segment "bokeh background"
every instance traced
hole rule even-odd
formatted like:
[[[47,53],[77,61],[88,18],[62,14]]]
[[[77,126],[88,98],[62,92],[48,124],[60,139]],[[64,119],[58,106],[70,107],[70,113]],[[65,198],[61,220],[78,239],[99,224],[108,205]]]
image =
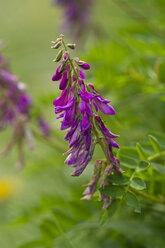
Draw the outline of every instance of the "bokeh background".
[[[111,118],[105,117],[106,122],[114,133],[120,134],[119,142],[120,146],[134,146],[137,141],[147,144],[147,134],[154,134],[160,141],[163,148],[165,148],[165,59],[165,18],[164,14],[165,0],[127,0],[123,1],[115,0],[94,0],[90,12],[91,20],[87,29],[78,38],[71,30],[64,28],[65,17],[63,9],[48,0],[37,1],[31,0],[0,0],[0,38],[3,42],[3,55],[9,58],[12,72],[19,76],[20,80],[26,83],[29,93],[33,98],[34,113],[39,110],[43,112],[47,120],[52,126],[52,140],[56,145],[61,144],[67,150],[67,144],[63,141],[64,133],[60,132],[60,123],[55,118],[52,103],[59,93],[57,83],[52,83],[51,78],[56,69],[56,64],[51,61],[55,58],[56,52],[50,48],[51,40],[55,40],[60,33],[64,33],[67,41],[77,41],[77,50],[72,53],[90,63],[92,69],[86,73],[88,82],[93,83],[98,90],[107,98],[112,100],[112,104],[116,110],[116,116]],[[64,165],[64,158],[61,152],[41,140],[35,139],[35,151],[26,151],[26,166],[18,172],[15,168],[17,154],[15,148],[8,157],[0,156],[0,247],[4,248],[57,247],[63,248],[68,247],[120,247],[157,248],[165,246],[164,234],[165,228],[165,209],[163,205],[142,202],[142,214],[133,213],[132,209],[124,206],[111,218],[104,224],[100,220],[102,215],[101,206],[95,199],[90,202],[80,200],[83,190],[82,185],[86,184],[91,177],[93,162],[89,164],[85,173],[79,178],[70,177],[71,169]],[[163,165],[160,170],[156,168],[154,186],[151,193],[160,192],[165,195],[165,169]],[[0,151],[2,151],[10,135],[10,129],[0,133]],[[95,157],[103,157],[101,152],[98,148]],[[114,210],[110,211],[111,216]]]

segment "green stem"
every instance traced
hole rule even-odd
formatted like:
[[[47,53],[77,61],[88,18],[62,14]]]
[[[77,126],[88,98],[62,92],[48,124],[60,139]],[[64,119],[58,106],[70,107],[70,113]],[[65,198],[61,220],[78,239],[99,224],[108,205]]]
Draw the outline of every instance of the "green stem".
[[[159,158],[163,156],[165,156],[165,151],[161,151],[163,152],[153,155],[150,156],[146,159],[149,161],[151,161]]]
[[[160,203],[165,205],[165,199],[161,199],[149,194],[143,192],[132,188],[130,189],[135,192],[137,194],[143,197],[144,198],[145,198],[154,202]]]

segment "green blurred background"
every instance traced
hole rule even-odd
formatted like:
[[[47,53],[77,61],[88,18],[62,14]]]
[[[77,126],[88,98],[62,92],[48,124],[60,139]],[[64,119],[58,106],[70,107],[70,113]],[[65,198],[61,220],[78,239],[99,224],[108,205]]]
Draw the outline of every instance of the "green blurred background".
[[[95,201],[85,202],[80,200],[83,190],[82,185],[86,184],[91,177],[93,162],[89,164],[85,173],[79,178],[70,178],[71,169],[64,165],[64,158],[59,151],[35,139],[35,151],[26,151],[26,166],[20,172],[15,169],[17,156],[15,148],[9,157],[5,158],[1,156],[0,169],[0,248],[57,247],[120,247],[157,248],[165,246],[164,237],[165,226],[164,217],[165,210],[163,206],[148,205],[142,202],[143,210],[141,215],[133,213],[131,209],[123,207],[114,218],[109,220],[104,226],[100,224],[101,210],[101,204]],[[164,137],[165,125],[165,47],[165,18],[164,14],[165,6],[165,0],[125,1],[124,5],[122,1],[100,0],[94,2],[92,9],[91,27],[86,31],[78,42],[76,55],[89,62],[91,66],[90,72],[86,73],[88,81],[94,84],[101,94],[112,101],[117,113],[116,117],[105,117],[106,123],[113,132],[120,134],[119,145],[132,146],[138,141],[146,142],[147,134],[152,132],[160,138]],[[60,28],[64,18],[62,9],[52,5],[49,0],[36,1],[28,0],[0,0],[0,38],[3,42],[3,53],[10,61],[12,72],[19,76],[20,80],[27,84],[29,93],[33,100],[34,108],[43,112],[53,128],[59,134],[52,136],[56,145],[63,140],[64,134],[59,132],[59,122],[55,120],[52,102],[59,93],[57,85],[51,82],[51,78],[57,66],[52,61],[55,56],[55,51],[50,49],[50,42],[64,31]],[[0,136],[0,151],[2,151],[9,138],[10,130],[6,129]],[[67,41],[74,41],[72,30],[66,34]],[[160,185],[165,194],[164,184],[159,182],[155,187],[155,192]],[[101,152],[98,148],[95,157],[103,157]],[[163,172],[159,177],[161,182],[165,179]],[[63,146],[67,148],[67,144],[63,141]]]

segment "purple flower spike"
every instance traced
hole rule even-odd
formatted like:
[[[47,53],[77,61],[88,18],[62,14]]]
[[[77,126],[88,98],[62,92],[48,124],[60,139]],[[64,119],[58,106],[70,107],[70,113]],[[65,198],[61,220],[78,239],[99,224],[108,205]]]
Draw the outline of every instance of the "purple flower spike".
[[[65,137],[69,144],[69,150],[63,155],[67,155],[65,162],[69,167],[75,168],[74,172],[70,175],[75,176],[79,176],[82,174],[86,167],[92,159],[95,147],[95,145],[101,143],[101,147],[106,156],[106,160],[100,160],[96,162],[92,178],[83,194],[82,199],[90,200],[96,190],[99,179],[103,174],[103,179],[100,186],[103,187],[109,184],[107,177],[112,171],[116,173],[122,173],[119,160],[114,156],[113,151],[114,148],[120,149],[115,139],[119,136],[109,131],[100,117],[101,116],[95,114],[99,110],[103,113],[109,115],[114,115],[115,111],[111,105],[110,107],[110,101],[104,98],[95,90],[94,86],[90,84],[86,85],[84,81],[85,75],[83,71],[79,67],[85,70],[90,69],[90,65],[78,58],[71,59],[68,51],[66,53],[63,57],[61,64],[57,69],[54,78],[56,80],[61,79],[59,87],[62,93],[59,97],[55,99],[53,103],[55,107],[55,114],[59,114],[56,119],[62,118],[61,125],[61,130],[69,129]],[[100,193],[100,201],[104,201],[103,209],[107,208],[114,199]],[[63,41],[65,51],[67,46],[70,48],[74,46],[69,45],[71,44],[65,45]],[[62,39],[63,35],[59,38]]]

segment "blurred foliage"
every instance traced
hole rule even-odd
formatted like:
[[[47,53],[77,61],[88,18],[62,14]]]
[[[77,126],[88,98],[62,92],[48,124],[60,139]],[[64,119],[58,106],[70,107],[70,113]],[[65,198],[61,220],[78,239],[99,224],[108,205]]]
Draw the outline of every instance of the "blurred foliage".
[[[101,213],[101,203],[97,202],[98,191],[90,202],[80,200],[83,190],[81,186],[88,182],[92,172],[93,162],[89,164],[84,174],[79,178],[71,178],[68,174],[72,171],[64,165],[64,159],[57,150],[47,144],[36,140],[36,148],[33,152],[26,154],[27,160],[27,166],[21,171],[15,171],[14,164],[16,153],[14,149],[10,157],[6,158],[1,157],[0,170],[0,247],[7,248],[27,248],[32,248],[99,247],[105,248],[112,247],[158,248],[164,247],[165,213],[164,197],[165,193],[165,158],[164,154],[165,146],[165,67],[165,21],[164,10],[165,4],[164,0],[124,1],[97,0],[94,6],[92,15],[93,27],[90,32],[79,41],[78,52],[80,57],[91,64],[91,70],[86,74],[88,82],[92,82],[95,86],[107,99],[111,99],[117,113],[115,118],[106,117],[106,124],[115,133],[120,133],[119,141],[121,148],[117,155],[121,161],[122,169],[126,172],[122,178],[109,178],[113,187],[113,192],[117,192],[117,198],[106,212]],[[50,81],[55,67],[52,61],[55,55],[49,47],[50,41],[54,39],[60,31],[58,28],[61,22],[61,11],[57,8],[52,8],[50,1],[39,2],[30,0],[26,1],[17,0],[13,1],[4,1],[0,0],[1,38],[4,42],[4,55],[11,59],[13,73],[20,75],[21,80],[27,83],[29,92],[32,96],[35,108],[33,113],[34,117],[40,110],[44,112],[54,129],[54,134],[51,138],[56,145],[61,144],[66,147],[63,141],[64,133],[58,133],[60,123],[55,120],[52,101],[59,93],[56,85]],[[0,146],[2,152],[4,143],[8,136],[8,130],[1,133]],[[125,188],[129,185],[127,194],[123,198],[121,189]],[[98,149],[94,157],[102,158],[102,154]],[[131,182],[127,180],[133,174]]]

